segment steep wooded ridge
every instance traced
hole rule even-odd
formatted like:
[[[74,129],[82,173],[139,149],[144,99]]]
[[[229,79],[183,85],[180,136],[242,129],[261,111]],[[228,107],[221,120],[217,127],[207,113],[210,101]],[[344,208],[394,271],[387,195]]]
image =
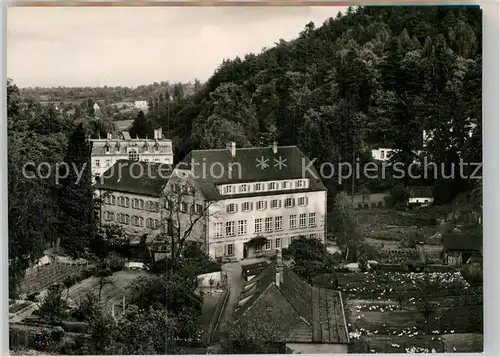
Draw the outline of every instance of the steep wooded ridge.
[[[177,158],[181,158],[190,150],[196,148],[223,148],[228,141],[235,141],[239,147],[266,144],[276,139],[280,145],[297,145],[310,157],[320,162],[352,161],[354,157],[367,159],[369,147],[389,144],[402,151],[397,159],[407,164],[413,160],[411,151],[422,146],[422,130],[434,130],[436,139],[429,146],[429,159],[449,165],[461,157],[468,162],[481,162],[481,50],[482,46],[481,11],[479,7],[361,7],[329,19],[318,29],[310,22],[295,40],[288,42],[281,40],[272,49],[264,49],[262,53],[224,61],[203,87],[192,96],[169,104],[168,116],[150,113],[149,117],[175,138]],[[472,136],[468,135],[470,124],[477,124]]]

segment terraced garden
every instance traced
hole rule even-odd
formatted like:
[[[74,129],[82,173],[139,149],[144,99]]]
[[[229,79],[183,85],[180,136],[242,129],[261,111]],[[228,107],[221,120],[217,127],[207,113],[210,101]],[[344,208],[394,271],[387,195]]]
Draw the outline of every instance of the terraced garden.
[[[474,343],[462,343],[459,348],[463,352],[478,352],[477,334],[482,333],[483,310],[483,298],[482,287],[470,286],[459,273],[433,273],[426,275],[422,273],[377,273],[352,273],[338,274],[339,286],[346,299],[346,315],[352,343],[352,353],[393,353],[416,352],[452,352],[458,348],[451,343],[445,344],[445,335],[462,334],[463,339],[474,338]],[[423,308],[431,304],[433,308]]]

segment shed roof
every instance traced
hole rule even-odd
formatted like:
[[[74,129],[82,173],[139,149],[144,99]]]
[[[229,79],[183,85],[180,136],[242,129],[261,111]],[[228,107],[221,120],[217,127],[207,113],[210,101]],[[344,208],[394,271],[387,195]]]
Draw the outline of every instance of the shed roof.
[[[478,233],[448,233],[443,235],[442,240],[444,249],[447,250],[473,251],[481,251],[482,247],[482,235]]]

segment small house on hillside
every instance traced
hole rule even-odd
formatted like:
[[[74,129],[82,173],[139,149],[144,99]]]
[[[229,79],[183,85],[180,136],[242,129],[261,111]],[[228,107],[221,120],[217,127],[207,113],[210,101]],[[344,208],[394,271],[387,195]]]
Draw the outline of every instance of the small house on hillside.
[[[410,206],[426,206],[430,205],[434,202],[433,191],[432,186],[413,186],[408,188],[408,195],[409,193],[408,204]]]
[[[444,234],[442,238],[442,242],[444,250],[446,263],[450,265],[458,266],[466,264],[476,265],[481,264],[482,258],[482,235],[477,233],[471,234],[458,232],[456,233],[452,233]]]
[[[250,325],[271,323],[272,341],[290,349],[295,353],[304,354],[318,354],[347,353],[348,349],[349,339],[343,305],[341,292],[312,286],[305,282],[289,268],[283,264],[281,252],[278,251],[277,260],[271,263],[258,275],[253,279],[247,282],[237,304],[234,314],[235,320],[243,325],[248,321]]]

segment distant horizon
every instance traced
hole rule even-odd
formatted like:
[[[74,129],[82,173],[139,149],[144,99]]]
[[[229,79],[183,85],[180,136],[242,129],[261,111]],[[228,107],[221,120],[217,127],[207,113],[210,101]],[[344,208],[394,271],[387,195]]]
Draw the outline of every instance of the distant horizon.
[[[7,76],[20,88],[32,88],[123,87],[134,88],[156,82],[183,83],[206,82],[224,60],[231,60],[251,53],[258,54],[265,48],[272,48],[281,39],[288,41],[297,38],[307,23],[312,21],[318,29],[329,18],[347,10],[346,6],[327,6],[315,7],[297,6],[293,7],[141,7],[101,8],[79,7],[9,7],[7,19]]]
[[[33,89],[38,88],[42,89],[61,88],[72,88],[76,89],[77,88],[124,88],[135,89],[142,86],[146,86],[153,85],[155,82],[159,84],[162,82],[168,82],[172,86],[179,83],[184,84],[194,84],[194,80],[185,82],[174,82],[166,80],[160,81],[155,81],[150,83],[144,84],[140,84],[132,86],[120,85],[112,86],[114,85],[92,86],[76,86],[70,85],[62,86],[56,85],[58,86],[21,86],[17,84],[15,78],[6,77],[8,80],[12,80],[15,85],[20,89]],[[207,81],[199,81],[203,85]]]

